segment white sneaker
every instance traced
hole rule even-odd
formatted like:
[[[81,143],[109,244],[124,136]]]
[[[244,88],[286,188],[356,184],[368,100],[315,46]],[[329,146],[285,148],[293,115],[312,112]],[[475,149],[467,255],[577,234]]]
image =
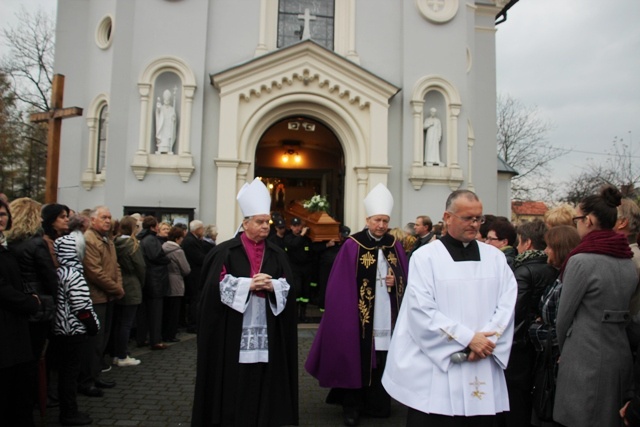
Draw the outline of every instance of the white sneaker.
[[[139,360],[128,356],[124,359],[118,359],[115,363],[115,365],[119,367],[134,366],[138,365],[142,362]]]
[[[112,365],[117,365],[117,363],[119,359],[118,357],[113,357],[112,361]]]

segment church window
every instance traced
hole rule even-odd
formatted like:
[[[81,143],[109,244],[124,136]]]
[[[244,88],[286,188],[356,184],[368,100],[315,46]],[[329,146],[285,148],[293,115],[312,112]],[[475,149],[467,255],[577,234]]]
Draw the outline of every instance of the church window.
[[[96,174],[100,174],[104,168],[106,164],[107,131],[108,129],[108,105],[104,104],[100,111],[98,123],[97,143],[97,147],[96,166],[95,168]]]
[[[96,43],[100,49],[106,49],[110,47],[112,41],[113,19],[110,15],[106,15],[100,22],[96,29],[95,39]]]
[[[293,44],[302,40],[308,30],[308,37],[314,41],[330,50],[334,50],[334,17],[335,13],[334,0],[280,0],[278,7],[278,22],[277,47],[280,48]],[[305,26],[309,27],[307,30]]]

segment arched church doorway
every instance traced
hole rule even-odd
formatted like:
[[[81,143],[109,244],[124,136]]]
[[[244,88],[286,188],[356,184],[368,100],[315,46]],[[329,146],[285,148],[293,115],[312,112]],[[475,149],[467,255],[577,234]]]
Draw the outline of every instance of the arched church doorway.
[[[344,212],[344,186],[345,168],[344,153],[340,142],[332,130],[320,121],[304,116],[291,116],[274,123],[261,137],[256,149],[255,162],[255,177],[262,177],[264,183],[270,188],[272,196],[271,210],[283,213],[288,205],[296,201],[308,200],[315,194],[325,196],[330,204],[329,214],[337,221],[343,222]]]

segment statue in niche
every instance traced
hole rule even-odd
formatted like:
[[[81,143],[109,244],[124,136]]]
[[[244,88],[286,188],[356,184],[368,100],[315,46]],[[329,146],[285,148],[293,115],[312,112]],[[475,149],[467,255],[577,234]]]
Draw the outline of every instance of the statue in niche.
[[[437,109],[433,108],[429,108],[430,116],[424,120],[423,126],[425,134],[424,141],[424,157],[425,159],[424,164],[428,166],[437,166],[441,165],[440,154],[440,142],[442,138],[442,130],[441,121],[436,116]]]
[[[160,97],[157,98],[156,111],[156,154],[173,154],[173,148],[176,138],[177,118],[175,108],[175,103],[177,91],[177,87],[174,87],[173,102],[172,101],[172,94],[168,89],[163,92],[163,102],[160,101]]]

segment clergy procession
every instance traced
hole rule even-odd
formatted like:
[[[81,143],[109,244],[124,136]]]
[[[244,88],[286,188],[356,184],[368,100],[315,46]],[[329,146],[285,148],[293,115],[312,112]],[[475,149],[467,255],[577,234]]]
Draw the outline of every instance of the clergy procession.
[[[454,190],[446,200],[439,235],[427,215],[416,218],[416,236],[391,234],[393,196],[384,184],[377,184],[363,200],[366,227],[352,234],[342,225],[338,241],[321,243],[334,254],[324,264],[321,319],[316,329],[305,316],[311,289],[296,276],[301,254],[291,255],[295,244],[310,252],[316,243],[302,239],[309,229],[295,216],[288,231],[282,217],[272,217],[270,192],[258,177],[241,188],[236,199],[244,219],[232,239],[205,247],[203,222],[193,220],[189,228],[172,225],[165,234],[155,218],[126,216],[115,222],[104,205],[80,214],[58,204],[41,205],[29,199],[0,200],[2,351],[2,413],[7,425],[34,426],[34,404],[42,410],[42,392],[47,408],[58,408],[60,425],[92,425],[92,415],[79,410],[84,398],[99,399],[117,386],[102,373],[142,365],[128,346],[130,338],[151,350],[165,350],[179,342],[177,328],[188,325],[196,340],[195,378],[190,421],[192,426],[266,426],[315,425],[303,403],[308,397],[299,383],[308,373],[325,393],[324,403],[338,406],[328,425],[380,425],[381,420],[413,426],[640,426],[639,358],[633,359],[640,336],[640,305],[638,301],[640,208],[610,185],[583,199],[575,208],[564,205],[546,212],[545,219],[513,225],[507,218],[484,214],[482,202],[472,190]],[[301,327],[313,327],[308,354],[300,354]],[[159,417],[153,425],[173,425]],[[171,351],[154,353],[171,360]]]

